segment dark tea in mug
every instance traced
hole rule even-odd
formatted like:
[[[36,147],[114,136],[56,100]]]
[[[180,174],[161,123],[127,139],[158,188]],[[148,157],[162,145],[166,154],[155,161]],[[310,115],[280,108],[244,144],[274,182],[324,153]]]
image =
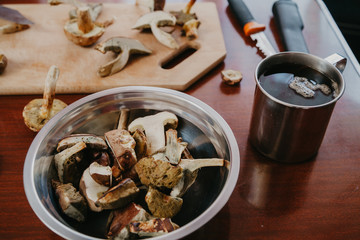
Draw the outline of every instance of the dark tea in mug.
[[[318,71],[307,66],[296,64],[287,63],[275,65],[269,70],[267,70],[259,76],[259,83],[262,88],[271,95],[279,100],[292,104],[304,106],[311,106],[320,105],[331,101],[338,95],[338,88],[337,83]]]
[[[336,53],[325,59],[306,53],[294,52],[282,52],[270,56],[261,61],[256,68],[255,75],[256,87],[254,93],[254,98],[249,135],[249,141],[256,150],[268,158],[283,162],[299,162],[312,159],[318,151],[326,131],[332,112],[337,101],[343,94],[346,85],[340,72],[345,68],[346,60]]]

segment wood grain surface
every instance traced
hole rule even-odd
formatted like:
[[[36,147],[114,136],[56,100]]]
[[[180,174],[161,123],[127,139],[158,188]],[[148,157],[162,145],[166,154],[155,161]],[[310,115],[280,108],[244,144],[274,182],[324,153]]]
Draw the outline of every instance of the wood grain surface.
[[[254,70],[263,57],[257,51],[253,42],[243,34],[225,0],[215,1],[224,37],[227,54],[225,60],[184,91],[205,102],[217,111],[229,124],[237,140],[241,156],[239,179],[232,195],[225,207],[209,222],[185,239],[353,239],[359,239],[360,232],[360,85],[359,66],[346,44],[342,43],[342,37],[327,16],[327,12],[320,1],[310,0],[296,0],[305,25],[303,33],[311,53],[324,58],[335,52],[347,57],[349,61],[343,74],[346,82],[346,92],[336,105],[324,139],[318,154],[312,161],[296,164],[282,164],[267,159],[256,152],[248,142],[249,127],[255,86],[254,77]],[[41,222],[32,210],[25,196],[22,177],[24,160],[28,149],[36,134],[27,129],[23,122],[21,114],[23,107],[32,99],[41,95],[0,96],[0,239],[61,239]],[[274,0],[244,0],[256,19],[267,26],[265,33],[276,48],[282,50],[281,44],[272,16],[271,8]],[[239,86],[229,86],[222,83],[220,74],[223,69],[237,69],[243,73],[243,79]],[[60,94],[56,96],[69,104],[85,96],[85,94]],[[7,1],[2,0],[1,3],[30,3],[24,0]],[[30,1],[42,3],[46,1]],[[133,1],[119,1],[128,3]]]
[[[69,12],[73,7],[67,4],[55,6],[47,4],[25,4],[5,5],[9,7],[18,10],[35,23],[28,30],[12,34],[1,35],[0,48],[7,57],[9,63],[7,68],[0,78],[0,94],[6,95],[15,94],[39,94],[43,92],[46,74],[51,65],[56,65],[60,70],[60,74],[56,89],[56,93],[92,93],[110,88],[131,85],[166,87],[178,90],[184,90],[219,63],[225,58],[226,52],[224,41],[216,7],[214,3],[197,3],[193,9],[197,14],[198,19],[203,22],[198,30],[199,38],[190,41],[183,35],[180,27],[171,28],[171,34],[179,45],[179,49],[172,49],[159,43],[149,31],[140,31],[132,28],[139,17],[149,12],[148,8],[128,3],[103,3],[103,9],[97,21],[102,22],[113,20],[113,24],[107,27],[103,36],[93,45],[86,47],[81,47],[68,40],[65,35],[63,29],[68,18]],[[103,54],[95,50],[95,45],[113,37],[124,37],[138,40],[147,48],[153,52],[148,55],[135,54],[131,56],[125,68],[121,71],[111,76],[101,77],[97,74],[99,68],[114,59],[115,55],[111,52]],[[165,64],[187,50],[194,50],[192,54],[171,68],[164,68]],[[186,3],[168,3],[165,11],[177,11],[185,8]]]

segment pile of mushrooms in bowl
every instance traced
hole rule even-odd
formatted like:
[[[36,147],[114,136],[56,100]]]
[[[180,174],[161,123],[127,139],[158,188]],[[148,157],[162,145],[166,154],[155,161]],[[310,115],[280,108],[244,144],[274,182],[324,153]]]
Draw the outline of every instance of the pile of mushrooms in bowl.
[[[227,202],[237,182],[240,164],[240,156],[236,140],[230,128],[221,116],[203,102],[186,94],[173,90],[151,87],[122,87],[107,90],[90,95],[73,103],[52,118],[35,137],[26,157],[24,168],[24,187],[29,203],[36,214],[45,225],[59,235],[67,239],[85,239],[112,238],[125,239],[132,238],[179,239],[198,229],[216,215]]]

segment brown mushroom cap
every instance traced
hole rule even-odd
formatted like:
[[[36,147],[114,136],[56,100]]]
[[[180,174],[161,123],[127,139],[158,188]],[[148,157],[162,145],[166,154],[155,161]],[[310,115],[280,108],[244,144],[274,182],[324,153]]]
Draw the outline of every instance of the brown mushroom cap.
[[[44,119],[40,117],[39,113],[44,101],[44,99],[35,99],[31,101],[24,107],[23,114],[24,121],[27,127],[29,127],[32,131],[37,132],[54,116],[60,111],[68,105],[62,101],[58,99],[54,99],[52,107],[49,113],[47,118]]]

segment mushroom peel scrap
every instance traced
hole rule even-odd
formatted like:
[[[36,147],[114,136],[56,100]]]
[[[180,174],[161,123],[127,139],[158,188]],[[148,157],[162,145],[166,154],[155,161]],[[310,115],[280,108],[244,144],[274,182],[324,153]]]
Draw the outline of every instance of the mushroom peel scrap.
[[[105,77],[116,73],[122,70],[126,65],[131,54],[152,54],[151,50],[147,49],[141,42],[135,39],[120,37],[113,37],[104,42],[97,45],[95,49],[105,54],[107,51],[111,51],[119,55],[115,59],[102,66],[98,69],[98,73],[101,77]]]
[[[96,42],[105,32],[105,28],[96,24],[92,21],[90,12],[90,8],[86,6],[77,8],[77,14],[78,18],[70,20],[65,24],[64,29],[65,34],[68,39],[78,45],[83,46],[88,46]]]
[[[166,26],[173,26],[176,24],[176,20],[175,16],[163,11],[155,11],[146,14],[140,17],[132,28],[141,30],[150,28],[153,34],[158,41],[164,45],[170,48],[174,49],[178,49],[179,47],[178,43],[176,41],[172,36],[171,34],[167,33],[159,28],[159,27]]]
[[[46,79],[44,92],[43,99],[35,99],[31,101],[24,107],[23,113],[24,122],[32,131],[37,132],[56,114],[67,106],[67,104],[58,99],[54,99],[55,95],[56,82],[59,76],[59,69],[55,66],[51,66]]]

